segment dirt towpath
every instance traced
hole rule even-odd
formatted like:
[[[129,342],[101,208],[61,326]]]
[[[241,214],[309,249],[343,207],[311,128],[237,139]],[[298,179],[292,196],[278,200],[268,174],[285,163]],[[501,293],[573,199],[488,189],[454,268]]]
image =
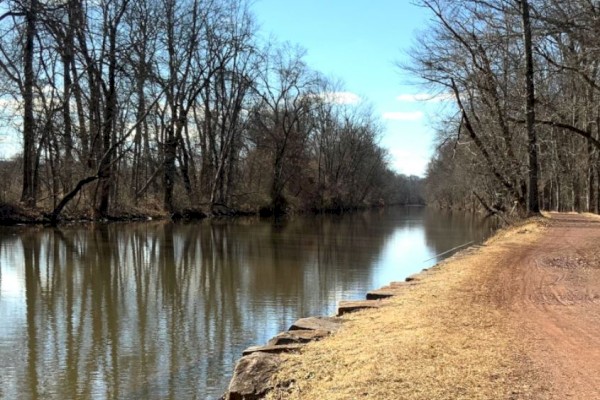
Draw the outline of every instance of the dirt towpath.
[[[528,354],[535,366],[545,372],[551,384],[553,398],[600,399],[600,219],[571,214],[551,214],[551,222],[539,240],[527,245],[520,246],[505,259],[498,275],[498,285],[493,293],[499,305],[508,308],[516,320],[522,323],[520,334],[534,343]]]
[[[600,217],[573,214],[550,214],[547,219],[528,222],[500,233],[481,247],[463,252],[425,273],[419,281],[385,303],[380,309],[349,314],[343,329],[334,336],[307,346],[301,354],[287,354],[275,381],[282,387],[270,393],[270,398],[323,399],[600,399]]]

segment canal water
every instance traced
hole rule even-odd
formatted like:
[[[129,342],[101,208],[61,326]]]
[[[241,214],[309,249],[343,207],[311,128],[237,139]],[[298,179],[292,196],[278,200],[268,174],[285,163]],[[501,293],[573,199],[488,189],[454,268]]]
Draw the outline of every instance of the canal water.
[[[435,255],[469,242],[479,242],[491,234],[496,222],[471,214],[442,212],[424,208],[408,207],[335,215],[294,217],[280,221],[249,219],[205,221],[198,223],[153,222],[66,227],[58,229],[35,227],[0,227],[0,399],[216,399],[223,393],[241,351],[251,345],[262,344],[300,317],[334,314],[337,301],[364,298],[365,292],[429,267],[441,259]]]

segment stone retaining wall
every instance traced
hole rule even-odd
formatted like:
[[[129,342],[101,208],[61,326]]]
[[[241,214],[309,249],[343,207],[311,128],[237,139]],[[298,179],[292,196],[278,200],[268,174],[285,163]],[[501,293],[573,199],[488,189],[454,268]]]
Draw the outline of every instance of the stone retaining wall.
[[[364,309],[378,308],[385,305],[385,299],[398,295],[407,287],[415,285],[422,278],[421,274],[408,277],[405,282],[393,282],[379,289],[368,292],[364,301],[341,301],[337,307],[337,317],[310,317],[300,319],[293,323],[287,331],[280,333],[271,339],[263,346],[253,346],[243,351],[242,356],[236,363],[233,376],[226,393],[222,396],[221,400],[254,400],[263,398],[273,388],[270,383],[270,378],[277,370],[281,362],[279,357],[281,353],[298,351],[307,343],[324,338],[336,332],[342,327],[344,320],[341,316],[348,313]]]
[[[307,343],[325,338],[338,331],[342,327],[345,320],[341,316],[351,312],[366,309],[378,308],[386,305],[385,299],[399,295],[407,288],[415,285],[419,285],[424,278],[442,265],[459,255],[464,255],[481,246],[473,246],[460,252],[429,269],[424,269],[419,273],[407,277],[404,282],[391,282],[388,286],[367,292],[365,301],[341,301],[338,306],[336,317],[310,317],[300,319],[293,323],[287,331],[280,333],[271,339],[263,346],[253,346],[245,350],[235,366],[234,373],[226,392],[220,400],[251,400],[262,399],[273,388],[270,379],[281,363],[280,353],[299,351]]]

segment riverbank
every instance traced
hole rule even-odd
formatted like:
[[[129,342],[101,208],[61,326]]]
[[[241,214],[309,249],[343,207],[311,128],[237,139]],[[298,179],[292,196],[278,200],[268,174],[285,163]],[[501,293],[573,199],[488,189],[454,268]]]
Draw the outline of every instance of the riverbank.
[[[138,208],[124,209],[103,217],[96,217],[89,213],[63,213],[56,222],[52,221],[51,211],[38,208],[33,209],[24,207],[18,204],[0,202],[0,226],[20,225],[67,224],[95,222],[135,222],[151,220],[194,221],[211,218],[246,217],[250,216],[263,217],[275,217],[272,210],[263,208],[252,210],[230,208],[219,205],[213,207],[209,210],[201,208],[189,208],[176,210],[170,213],[163,210],[154,210]],[[330,214],[342,214],[386,207],[426,207],[422,204],[393,204],[385,206],[378,205],[374,206],[348,207],[303,210],[299,209],[290,209],[286,214],[278,216]]]
[[[267,395],[271,399],[396,399],[529,399],[600,398],[600,335],[597,330],[600,323],[600,253],[596,244],[600,242],[600,221],[597,217],[572,214],[552,214],[550,218],[529,221],[501,232],[486,242],[482,247],[465,251],[433,268],[416,285],[412,285],[378,309],[348,314],[342,330],[329,338],[308,344],[300,353],[281,355],[282,363],[272,382],[278,388]]]

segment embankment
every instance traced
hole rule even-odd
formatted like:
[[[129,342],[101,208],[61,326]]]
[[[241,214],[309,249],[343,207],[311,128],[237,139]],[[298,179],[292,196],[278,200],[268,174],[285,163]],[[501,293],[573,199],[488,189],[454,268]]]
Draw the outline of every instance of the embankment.
[[[550,219],[533,220],[500,232],[482,246],[464,251],[431,269],[374,309],[345,314],[341,329],[321,340],[276,356],[272,365],[266,397],[272,399],[527,399],[600,398],[600,295],[600,220],[594,217],[571,214],[553,214]]]

